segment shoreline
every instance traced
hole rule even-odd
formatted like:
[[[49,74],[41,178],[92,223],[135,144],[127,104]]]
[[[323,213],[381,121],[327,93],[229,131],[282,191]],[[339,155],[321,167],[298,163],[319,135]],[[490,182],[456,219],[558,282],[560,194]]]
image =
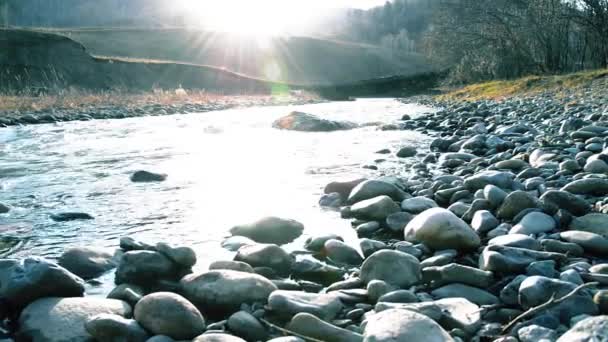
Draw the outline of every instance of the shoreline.
[[[270,95],[219,95],[197,91],[182,91],[171,91],[125,94],[112,92],[108,93],[79,93],[63,95],[22,96],[0,95],[0,102],[3,102],[0,111],[0,127],[74,121],[85,121],[97,119],[114,119],[194,113],[200,113],[245,107],[264,106],[297,105],[321,103],[326,101],[315,95],[306,93],[274,96]]]
[[[164,334],[175,340],[211,341],[300,341],[297,336],[322,341],[364,341],[422,340],[431,337],[439,341],[524,341],[531,336],[542,336],[550,340],[567,341],[577,334],[606,337],[608,304],[608,151],[608,91],[598,87],[585,92],[573,91],[559,96],[547,93],[490,101],[452,101],[424,100],[442,110],[416,118],[385,125],[384,129],[417,131],[435,137],[428,152],[409,146],[387,151],[389,155],[415,161],[411,178],[385,177],[363,180],[339,180],[326,186],[320,205],[339,209],[343,218],[351,220],[361,245],[351,247],[330,232],[309,238],[304,250],[315,258],[304,258],[279,247],[301,236],[305,228],[297,221],[272,217],[234,227],[223,246],[237,251],[234,260],[215,261],[205,273],[190,273],[197,260],[193,249],[163,244],[151,245],[125,237],[120,241],[120,260],[91,248],[72,249],[59,259],[59,266],[38,259],[40,273],[53,269],[58,284],[47,292],[7,298],[13,307],[24,308],[17,336],[30,337],[38,333],[50,340],[79,336],[137,336],[137,341]],[[91,297],[52,300],[44,297],[80,297],[83,292],[81,277],[95,280],[94,274],[114,269],[117,286],[107,299],[93,301]],[[571,298],[537,314],[521,315],[552,300],[552,295]],[[60,324],[66,332],[43,331],[47,324]],[[57,319],[35,320],[54,307]],[[77,312],[68,323],[61,314],[67,311]],[[21,295],[32,288],[15,288]],[[10,273],[20,268],[13,264]]]

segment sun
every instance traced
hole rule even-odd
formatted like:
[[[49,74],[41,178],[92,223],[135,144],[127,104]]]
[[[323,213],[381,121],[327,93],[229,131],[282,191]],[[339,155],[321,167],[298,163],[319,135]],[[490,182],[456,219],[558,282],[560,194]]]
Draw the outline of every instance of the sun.
[[[230,32],[255,35],[279,35],[285,32],[287,25],[294,19],[293,12],[289,10],[288,5],[289,1],[279,0],[265,0],[261,1],[247,0],[236,0],[206,1],[194,0],[189,3],[198,13],[204,26],[216,31]]]

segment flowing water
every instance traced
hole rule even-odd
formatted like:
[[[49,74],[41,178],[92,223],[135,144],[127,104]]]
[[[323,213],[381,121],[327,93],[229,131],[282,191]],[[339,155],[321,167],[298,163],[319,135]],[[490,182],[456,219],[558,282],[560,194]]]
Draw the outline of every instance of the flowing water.
[[[366,99],[353,102],[336,102],[301,106],[259,107],[194,114],[38,125],[0,129],[0,201],[13,209],[7,214],[0,215],[0,256],[20,257],[35,255],[55,258],[66,248],[77,246],[116,247],[120,237],[129,236],[153,243],[160,241],[193,247],[197,252],[201,268],[215,260],[232,256],[219,245],[232,226],[270,215],[296,219],[305,224],[305,234],[293,244],[299,245],[310,235],[331,232],[339,234],[352,241],[356,237],[348,221],[340,219],[339,213],[320,209],[317,203],[325,184],[338,180],[348,180],[396,169],[408,172],[394,157],[379,165],[380,171],[365,170],[362,166],[384,157],[374,152],[384,148],[395,148],[403,144],[425,145],[429,140],[421,134],[405,131],[380,132],[374,127],[327,133],[304,133],[271,129],[272,121],[296,109],[331,119],[359,122],[395,122],[405,113],[414,116],[430,111],[428,107],[404,104],[390,99]],[[129,175],[139,169],[168,173],[168,179],[161,183],[131,183]],[[55,222],[48,217],[54,213],[75,211],[92,214],[96,219],[87,221]]]

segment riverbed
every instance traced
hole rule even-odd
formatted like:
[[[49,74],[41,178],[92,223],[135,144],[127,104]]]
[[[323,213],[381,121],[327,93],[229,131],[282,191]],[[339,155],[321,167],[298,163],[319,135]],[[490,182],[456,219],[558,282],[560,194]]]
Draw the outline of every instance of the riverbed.
[[[356,235],[347,221],[341,219],[338,212],[320,209],[317,203],[325,184],[337,180],[345,180],[384,174],[406,174],[410,171],[395,155],[380,155],[375,151],[413,144],[424,147],[430,140],[419,133],[407,131],[379,131],[375,125],[352,130],[327,133],[304,133],[272,129],[272,121],[294,110],[311,113],[329,119],[368,123],[373,122],[388,123],[397,121],[405,114],[415,117],[432,109],[391,99],[360,99],[353,102],[335,102],[309,105],[261,107],[167,116],[34,125],[0,129],[0,202],[11,207],[11,211],[0,216],[0,251],[3,257],[41,256],[56,258],[67,248],[76,246],[117,247],[120,237],[127,236],[154,243],[162,240],[174,245],[194,247],[198,255],[198,267],[204,267],[212,261],[232,256],[220,246],[232,226],[270,215],[295,219],[305,224],[305,234],[292,245],[299,246],[308,236],[328,232],[340,234],[347,240],[356,240]],[[140,169],[169,174],[165,183],[131,183],[129,175]],[[54,222],[49,215],[62,212],[84,212],[94,216],[94,220],[63,222]],[[378,171],[363,168],[369,164],[377,165]]]

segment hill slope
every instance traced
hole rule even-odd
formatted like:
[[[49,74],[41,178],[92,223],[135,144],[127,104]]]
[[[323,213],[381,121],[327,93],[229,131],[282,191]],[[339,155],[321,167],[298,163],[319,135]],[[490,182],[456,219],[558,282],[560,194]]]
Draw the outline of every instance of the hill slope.
[[[252,77],[303,85],[325,85],[342,84],[394,75],[407,76],[432,71],[430,64],[420,55],[394,56],[385,50],[375,46],[304,37],[277,37],[265,39],[241,36],[234,34],[182,29],[82,29],[55,31],[83,44],[90,54],[101,56],[157,60],[215,66]]]

